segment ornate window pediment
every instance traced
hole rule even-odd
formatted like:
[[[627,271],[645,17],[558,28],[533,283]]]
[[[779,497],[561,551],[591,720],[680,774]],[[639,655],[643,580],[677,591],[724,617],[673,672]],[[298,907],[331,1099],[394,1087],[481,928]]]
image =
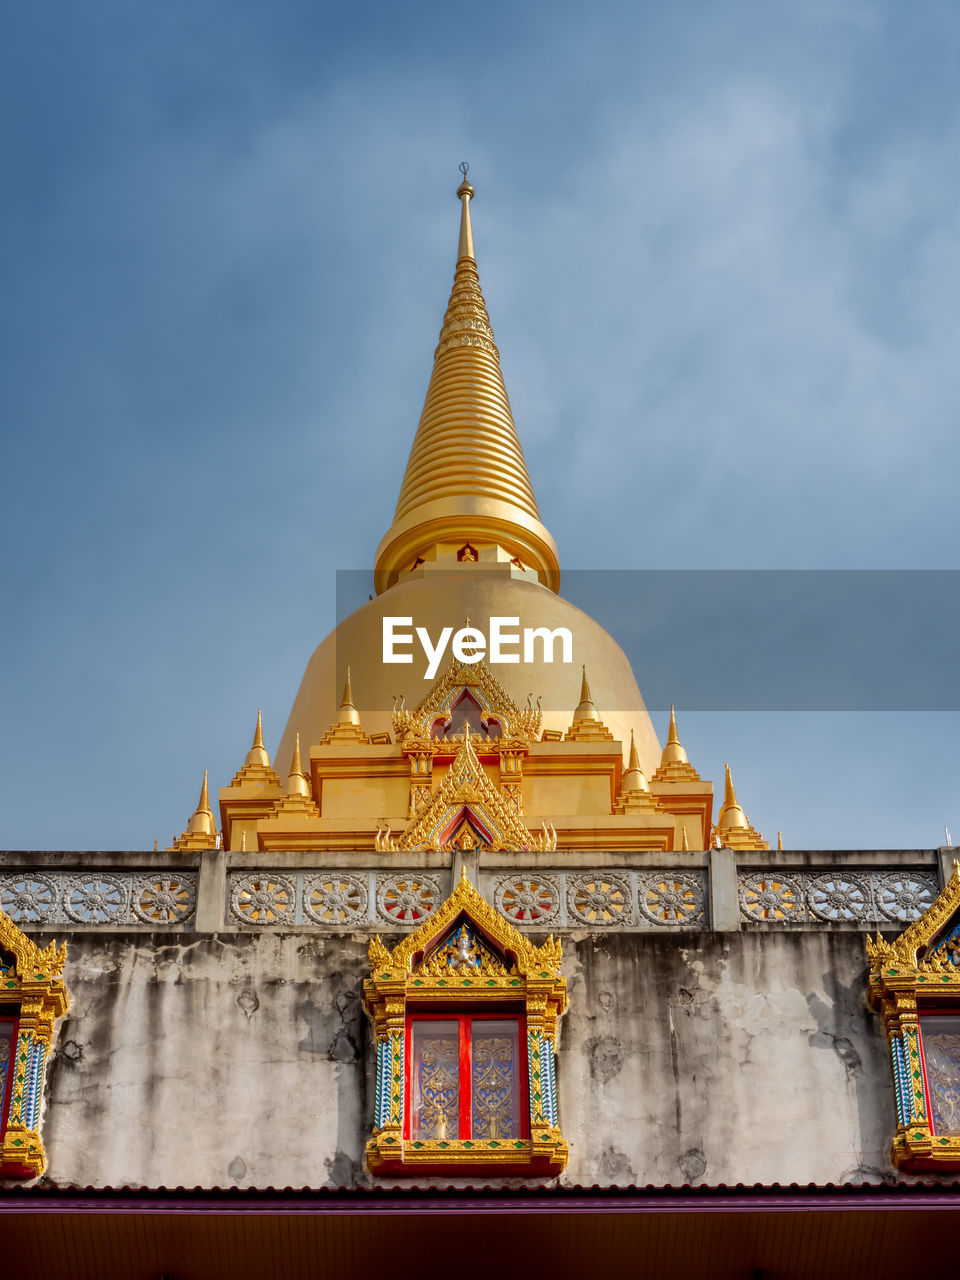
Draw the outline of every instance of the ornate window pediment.
[[[397,740],[406,744],[417,741],[437,740],[461,742],[468,728],[476,736],[527,743],[539,739],[542,717],[540,703],[534,706],[531,694],[523,710],[512,700],[482,660],[469,664],[453,659],[429,692],[412,712],[407,710],[402,699],[398,699],[393,714],[393,726]]]
[[[53,942],[41,950],[0,910],[0,1178],[23,1179],[38,1177],[45,1168],[45,1155],[39,1132],[39,1116],[47,1055],[51,1045],[55,1020],[66,1012],[69,1002],[62,975],[66,954],[65,944],[58,949]]]
[[[503,796],[488,778],[468,732],[462,740],[447,775],[423,812],[406,831],[395,837],[388,831],[378,831],[374,845],[378,852],[452,848],[468,849],[481,848],[504,851],[535,849],[551,851],[556,848],[556,831],[545,828],[534,836],[508,805]]]
[[[550,1177],[566,1165],[567,1147],[558,1126],[554,1056],[557,1020],[566,1007],[566,984],[559,972],[561,946],[551,938],[540,948],[531,943],[485,901],[464,875],[453,894],[430,919],[390,952],[378,937],[370,943],[371,977],[364,983],[364,1002],[376,1028],[376,1126],[367,1147],[367,1162],[373,1173],[489,1172],[504,1176],[520,1173]]]
[[[887,943],[879,936],[866,942],[870,967],[868,1000],[883,1018],[891,1053],[897,1112],[897,1129],[890,1154],[894,1164],[904,1169],[954,1171],[960,1169],[960,867],[954,862],[953,875],[931,907],[893,942]]]

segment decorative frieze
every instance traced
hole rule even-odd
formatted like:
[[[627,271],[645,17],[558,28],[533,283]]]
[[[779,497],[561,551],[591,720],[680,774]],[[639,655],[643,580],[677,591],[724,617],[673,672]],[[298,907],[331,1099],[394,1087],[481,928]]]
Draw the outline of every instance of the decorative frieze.
[[[681,873],[668,870],[648,871],[583,871],[576,874],[552,870],[541,876],[532,876],[528,873],[502,874],[495,877],[493,898],[497,907],[512,923],[521,928],[563,927],[604,930],[611,928],[652,929],[663,927],[704,928],[705,876],[699,869]]]
[[[802,925],[874,924],[889,928],[891,924],[904,924],[919,918],[938,896],[939,884],[934,872],[912,870],[851,872],[838,869],[810,873],[759,870],[738,875],[740,917],[747,922],[785,926]]]
[[[152,928],[182,925],[193,917],[196,905],[197,873],[128,873],[109,871],[63,872],[24,870],[0,876],[0,909],[21,928],[45,928],[52,925],[91,926],[145,925]]]

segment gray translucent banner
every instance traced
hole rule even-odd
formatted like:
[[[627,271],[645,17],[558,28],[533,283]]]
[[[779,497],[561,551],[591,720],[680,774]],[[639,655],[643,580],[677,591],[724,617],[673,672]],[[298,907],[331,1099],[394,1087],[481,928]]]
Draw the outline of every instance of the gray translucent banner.
[[[648,709],[664,709],[672,703],[687,710],[722,711],[960,711],[960,571],[938,570],[813,571],[567,570],[563,575],[561,595],[593,618],[614,637],[628,656]],[[337,573],[337,623],[366,603],[373,588],[370,572],[349,570]],[[433,571],[437,577],[463,582],[458,572]],[[471,624],[485,626],[487,619],[471,615]]]

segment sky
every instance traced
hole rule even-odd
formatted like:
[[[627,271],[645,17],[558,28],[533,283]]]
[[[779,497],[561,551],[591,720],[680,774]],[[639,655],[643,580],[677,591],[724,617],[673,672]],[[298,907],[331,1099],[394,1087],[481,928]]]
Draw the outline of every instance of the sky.
[[[477,6],[173,0],[160,6],[113,0],[82,6],[54,1],[10,10],[0,54],[2,346],[0,847],[131,850],[168,844],[195,806],[203,768],[220,787],[242,763],[260,706],[268,747],[276,747],[309,655],[335,622],[335,571],[367,567],[392,514],[450,287],[456,248],[458,162],[469,160],[479,270],[538,503],[567,570],[957,570],[960,242],[960,10],[948,0],[913,6],[870,0],[488,4]],[[960,826],[960,724],[949,644],[907,655],[954,683],[942,710],[679,711],[682,740],[700,773],[717,781],[730,761],[743,807],[763,833],[794,848],[935,847]],[[933,598],[917,629],[943,638],[958,604]],[[917,604],[891,592],[890,620]]]

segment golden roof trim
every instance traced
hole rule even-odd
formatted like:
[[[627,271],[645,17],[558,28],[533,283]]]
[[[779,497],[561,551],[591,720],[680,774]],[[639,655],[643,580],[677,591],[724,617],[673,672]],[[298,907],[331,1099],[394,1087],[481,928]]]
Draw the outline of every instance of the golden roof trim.
[[[513,958],[518,974],[522,977],[558,977],[562,954],[562,943],[551,934],[543,945],[536,946],[485,900],[469,879],[463,867],[458,885],[437,911],[391,950],[386,947],[379,934],[372,939],[367,950],[372,972],[378,977],[411,975],[416,957],[423,958],[431,947],[456,921],[461,914],[477,927],[488,941]]]
[[[0,908],[0,949],[14,956],[18,976],[23,980],[37,979],[48,980],[61,977],[66,959],[66,942],[62,943],[59,948],[54,940],[41,950]]]

